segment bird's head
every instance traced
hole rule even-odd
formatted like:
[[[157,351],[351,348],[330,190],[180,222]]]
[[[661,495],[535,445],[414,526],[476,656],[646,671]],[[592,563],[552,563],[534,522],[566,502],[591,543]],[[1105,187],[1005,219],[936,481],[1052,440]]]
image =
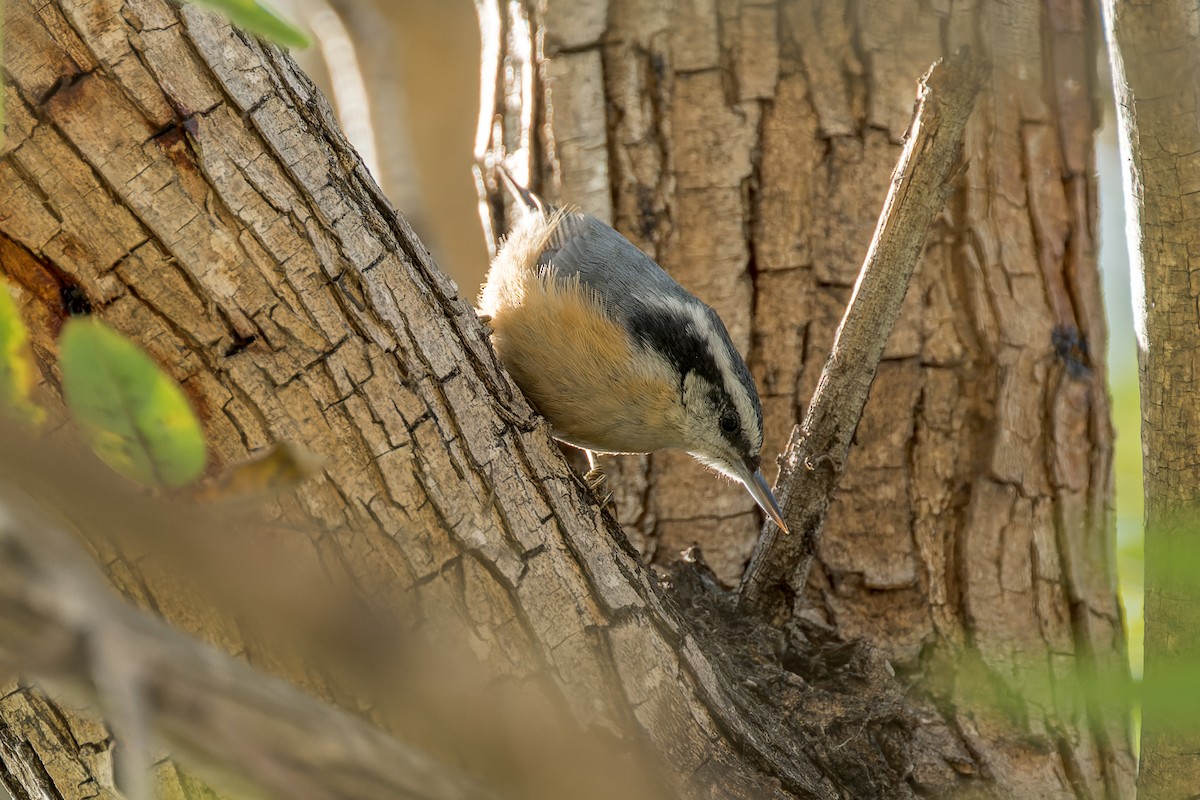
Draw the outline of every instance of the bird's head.
[[[786,532],[780,507],[760,471],[763,436],[763,413],[756,386],[745,362],[734,346],[723,323],[712,309],[689,296],[658,299],[653,303],[659,307],[637,317],[645,323],[633,329],[639,344],[666,360],[678,382],[680,447],[709,467],[742,483],[767,516]]]

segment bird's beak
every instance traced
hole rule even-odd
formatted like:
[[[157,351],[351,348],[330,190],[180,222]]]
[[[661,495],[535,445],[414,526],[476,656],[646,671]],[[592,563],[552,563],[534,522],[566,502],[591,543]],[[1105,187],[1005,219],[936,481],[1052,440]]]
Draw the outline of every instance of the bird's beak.
[[[745,486],[756,502],[768,516],[785,534],[789,531],[783,518],[781,510],[772,492],[760,470],[751,471],[748,467],[738,465],[738,478]]]

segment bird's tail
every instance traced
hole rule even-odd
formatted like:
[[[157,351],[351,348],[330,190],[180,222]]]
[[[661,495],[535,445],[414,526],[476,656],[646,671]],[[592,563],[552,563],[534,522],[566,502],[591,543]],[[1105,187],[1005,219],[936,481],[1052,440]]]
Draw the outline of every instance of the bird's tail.
[[[505,187],[512,197],[530,211],[549,216],[553,210],[545,200],[517,182],[502,163],[498,163],[495,167],[497,173],[501,178]]]

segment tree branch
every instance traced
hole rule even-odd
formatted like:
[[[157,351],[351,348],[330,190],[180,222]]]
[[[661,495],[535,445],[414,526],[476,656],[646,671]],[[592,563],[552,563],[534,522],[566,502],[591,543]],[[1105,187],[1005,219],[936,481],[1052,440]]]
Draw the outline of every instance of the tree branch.
[[[172,754],[227,785],[253,786],[273,796],[316,799],[416,797],[443,800],[481,800],[496,797],[466,776],[343,711],[323,703],[289,685],[172,629],[165,623],[118,600],[77,545],[26,498],[5,484],[0,485],[0,667],[42,679],[74,700],[108,708],[110,718],[142,720]],[[141,750],[135,738],[122,741],[123,747]],[[145,762],[145,753],[133,753],[133,762]]]
[[[920,82],[917,104],[904,150],[893,173],[891,187],[849,303],[802,425],[793,430],[776,489],[791,533],[785,536],[770,522],[760,535],[740,587],[740,606],[775,616],[785,613],[795,595],[802,590],[832,498],[886,344],[897,318],[928,230],[952,190],[951,178],[958,165],[966,123],[989,69],[965,50],[933,65]]]

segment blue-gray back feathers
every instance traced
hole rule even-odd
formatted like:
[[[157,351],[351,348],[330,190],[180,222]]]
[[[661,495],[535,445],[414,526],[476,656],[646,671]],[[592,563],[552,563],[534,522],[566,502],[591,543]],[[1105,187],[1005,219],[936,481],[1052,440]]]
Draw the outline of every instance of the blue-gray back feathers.
[[[754,382],[742,357],[735,348],[722,321],[713,310],[682,288],[667,272],[618,232],[594,217],[577,212],[567,213],[539,260],[539,269],[553,271],[557,279],[577,277],[581,284],[595,290],[609,316],[623,326],[641,346],[669,359],[682,378],[692,371],[714,386],[714,406],[728,405],[737,412],[735,396],[744,396],[755,431],[747,431],[740,426],[725,433],[727,439],[748,457],[756,457],[761,444],[762,410]],[[739,387],[730,386],[716,359],[723,349],[725,363]]]

